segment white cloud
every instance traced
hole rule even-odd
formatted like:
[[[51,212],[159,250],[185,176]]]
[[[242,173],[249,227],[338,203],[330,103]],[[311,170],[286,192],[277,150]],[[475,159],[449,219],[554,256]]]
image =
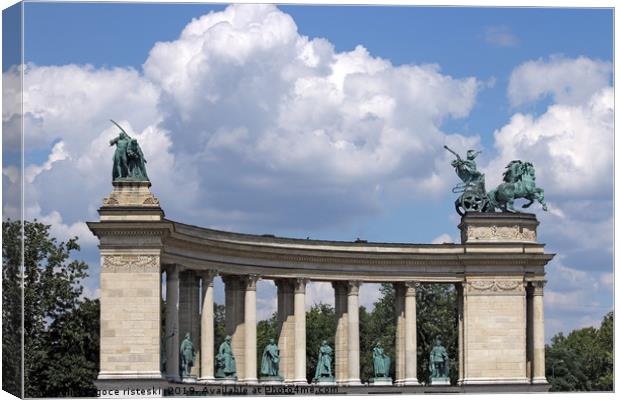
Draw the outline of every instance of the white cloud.
[[[551,95],[555,103],[571,105],[582,104],[586,102],[597,92],[601,89],[609,86],[612,70],[612,66],[610,62],[595,60],[584,57],[572,59],[559,56],[553,56],[546,60],[541,59],[524,63],[515,69],[511,74],[508,91],[508,95],[512,105],[517,106],[536,100],[546,95]]]
[[[501,25],[503,26],[493,26],[485,28],[485,41],[491,44],[502,47],[512,47],[518,44],[519,41],[515,35],[510,28],[511,27]]]
[[[445,233],[443,233],[435,238],[430,242],[433,244],[451,243],[455,243],[455,241],[449,234]]]
[[[601,283],[605,288],[609,290],[613,290],[614,284],[614,276],[613,272],[609,272],[611,273],[602,273],[599,278]]]
[[[321,303],[331,305],[333,308],[335,299],[334,290],[330,282],[309,282],[306,286],[306,310],[308,310],[313,306]]]
[[[597,91],[583,103],[574,105],[556,104],[550,106],[544,114],[538,117],[528,114],[516,113],[508,124],[495,132],[495,144],[500,156],[489,166],[488,170],[501,171],[508,162],[515,159],[525,159],[533,162],[536,167],[538,184],[555,195],[589,198],[610,193],[612,185],[613,137],[613,124],[614,108],[613,89],[608,86]],[[498,180],[501,174],[497,173],[491,177]]]
[[[32,164],[28,166],[25,170],[25,179],[27,183],[32,183],[37,176],[42,172],[51,170],[54,162],[66,160],[69,156],[65,150],[63,141],[58,141],[53,147],[49,155],[47,160],[41,165]]]

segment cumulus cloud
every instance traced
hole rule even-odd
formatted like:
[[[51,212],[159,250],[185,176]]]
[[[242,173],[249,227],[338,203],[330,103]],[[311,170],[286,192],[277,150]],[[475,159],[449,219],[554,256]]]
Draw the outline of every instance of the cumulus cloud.
[[[468,141],[457,135],[446,135],[439,128],[443,119],[466,117],[473,106],[480,83],[474,78],[455,78],[442,74],[438,65],[414,65],[394,66],[389,61],[374,57],[362,46],[339,54],[326,39],[302,36],[290,16],[270,5],[254,6],[233,5],[221,12],[214,12],[192,21],[175,41],[156,43],[144,65],[145,76],[162,89],[162,105],[166,112],[161,125],[174,133],[175,149],[192,165],[200,170],[200,185],[207,188],[208,206],[202,213],[239,216],[238,226],[246,227],[258,224],[279,227],[301,223],[307,228],[341,223],[354,216],[373,214],[382,211],[377,196],[406,186],[410,196],[418,190],[436,193],[446,186],[447,171],[436,164],[443,143]],[[305,219],[302,214],[320,204],[322,217]],[[244,199],[233,196],[240,190],[247,194]],[[221,171],[226,171],[227,179],[221,178]]]
[[[611,62],[590,59],[586,57],[579,57],[573,59],[555,55],[546,60],[542,59],[525,62],[513,71],[510,78],[508,90],[508,95],[512,105],[517,106],[539,99],[543,96],[550,95],[555,103],[573,105],[586,103],[598,91],[602,88],[609,86],[612,67]]]
[[[393,66],[389,61],[371,55],[363,46],[339,53],[326,38],[310,38],[299,33],[292,17],[272,5],[233,5],[220,12],[212,12],[189,23],[175,41],[155,43],[143,66],[143,73],[132,68],[96,68],[86,65],[44,66],[26,65],[24,83],[26,142],[29,150],[49,151],[48,160],[28,166],[31,184],[24,189],[32,210],[39,204],[43,216],[57,210],[68,223],[94,216],[101,199],[107,195],[112,152],[107,143],[117,133],[107,119],[114,118],[139,140],[148,160],[147,167],[154,189],[169,215],[187,222],[236,230],[321,229],[384,211],[383,198],[394,200],[436,196],[452,182],[452,171],[444,167],[449,157],[441,148],[444,142],[459,149],[478,144],[479,138],[444,133],[440,128],[445,119],[466,117],[474,106],[476,95],[483,85],[473,77],[456,78],[442,73],[440,67],[434,64]],[[12,118],[14,113],[3,113],[3,122]],[[75,193],[70,199],[62,194]]]

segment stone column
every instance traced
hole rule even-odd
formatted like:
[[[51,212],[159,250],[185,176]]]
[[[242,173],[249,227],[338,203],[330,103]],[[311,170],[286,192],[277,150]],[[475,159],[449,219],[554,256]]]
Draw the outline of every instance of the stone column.
[[[176,265],[168,265],[166,272],[166,308],[165,341],[164,345],[166,350],[166,378],[170,381],[179,381],[179,335],[178,323],[179,291],[179,272]]]
[[[306,369],[306,330],[305,295],[305,291],[307,279],[303,278],[296,278],[295,283],[294,302],[295,324],[295,374],[294,383],[300,385],[307,384]]]
[[[461,385],[464,377],[464,353],[465,355],[464,346],[464,305],[463,284],[461,283],[454,284],[456,288],[457,302],[458,333],[458,356],[459,374],[457,383]]]
[[[416,312],[416,289],[420,284],[417,282],[409,281],[405,283],[405,377],[402,385],[419,385],[417,378],[417,335]]]
[[[214,381],[214,287],[213,280],[217,271],[209,271],[202,273],[202,302],[201,325],[201,374],[199,380],[204,383]]]
[[[360,379],[359,344],[359,291],[360,281],[352,281],[348,282],[347,301],[347,310],[348,316],[347,320],[348,356],[348,377],[346,381],[348,385],[361,385]]]
[[[245,372],[244,383],[249,384],[257,384],[257,336],[256,307],[256,287],[258,275],[248,275],[245,280],[245,316],[244,320],[245,324]]]
[[[533,281],[531,283],[533,287],[533,327],[533,359],[532,384],[547,384],[545,373],[544,320],[543,290],[546,281]]]
[[[280,373],[283,378],[285,383],[291,383],[294,379],[294,356],[295,348],[294,344],[295,336],[294,307],[294,301],[293,282],[289,279],[279,279],[275,281],[277,287],[278,295],[277,313],[278,333],[278,346],[280,350]]]
[[[348,317],[347,310],[347,286],[346,282],[338,281],[332,283],[335,295],[336,332],[335,335],[335,379],[338,384],[346,384],[348,377],[348,336],[347,321]]]
[[[405,378],[405,312],[404,285],[401,283],[394,283],[395,299],[396,327],[395,359],[395,385],[402,385]]]

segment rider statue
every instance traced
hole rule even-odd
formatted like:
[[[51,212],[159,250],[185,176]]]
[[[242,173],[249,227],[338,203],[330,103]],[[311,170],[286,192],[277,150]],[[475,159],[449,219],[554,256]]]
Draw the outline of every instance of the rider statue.
[[[465,160],[462,159],[459,154],[452,150],[447,146],[443,147],[456,156],[457,158],[451,162],[451,163],[460,179],[463,181],[464,185],[476,185],[480,184],[484,185],[484,174],[477,170],[475,159],[482,151],[470,150],[467,151],[467,155]]]

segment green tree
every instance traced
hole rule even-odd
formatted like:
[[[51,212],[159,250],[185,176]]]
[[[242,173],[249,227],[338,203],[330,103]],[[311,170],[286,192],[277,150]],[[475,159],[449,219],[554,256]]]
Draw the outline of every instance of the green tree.
[[[546,360],[546,374],[551,387],[550,391],[613,391],[613,311],[604,316],[600,329],[590,327],[574,330],[566,337],[561,331],[551,339],[551,346],[547,345],[545,354]]]
[[[336,325],[336,321],[334,308],[327,304],[320,303],[313,306],[306,314],[306,375],[309,382],[313,379],[318,357],[319,348],[322,341],[326,340],[330,346],[334,349],[334,344]]]
[[[96,375],[99,349],[99,309],[98,302],[82,299],[83,288],[81,282],[87,275],[88,265],[81,261],[71,260],[71,256],[80,249],[76,237],[60,243],[50,237],[49,226],[36,221],[31,222],[25,221],[23,226],[24,308],[24,387],[26,397],[50,397],[70,394],[87,395],[94,393],[93,381]],[[3,266],[14,267],[21,264],[21,224],[17,221],[3,222]]]
[[[22,310],[21,306],[22,300],[21,273],[21,252],[22,246],[21,223],[17,221],[3,222],[2,247],[2,259],[3,263],[2,276],[2,383],[2,389],[18,397],[23,397],[21,385],[22,377],[21,369],[22,359]]]
[[[225,316],[225,305],[221,304],[214,303],[214,354],[217,354],[220,345],[224,340],[226,336]]]
[[[376,343],[380,340],[385,352],[391,359],[390,372],[391,377],[395,377],[395,356],[396,321],[394,297],[394,290],[392,284],[383,283],[379,289],[381,294],[380,298],[374,303],[374,309],[369,313],[364,307],[360,307],[360,375],[362,382],[367,382],[374,374],[372,360],[372,350]]]
[[[429,355],[435,344],[435,340],[440,338],[449,355],[449,375],[452,384],[456,384],[458,377],[458,319],[456,291],[453,285],[446,284],[424,283],[419,286],[416,292],[417,310],[417,373],[419,382],[430,382],[429,369]]]

